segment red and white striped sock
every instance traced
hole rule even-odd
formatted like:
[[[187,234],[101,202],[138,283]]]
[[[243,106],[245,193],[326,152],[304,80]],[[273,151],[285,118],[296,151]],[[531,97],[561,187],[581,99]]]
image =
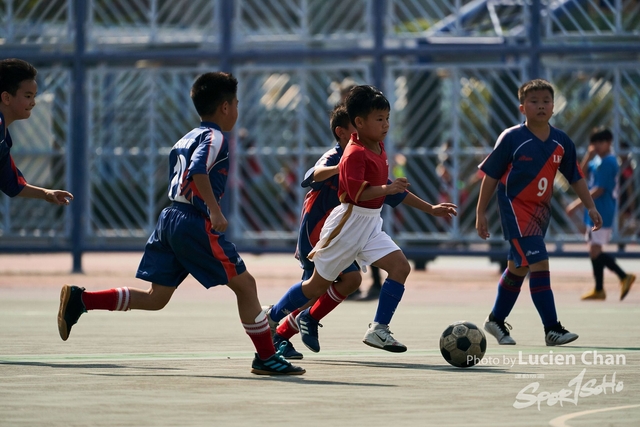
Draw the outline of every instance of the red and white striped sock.
[[[274,355],[275,351],[267,318],[262,311],[256,320],[256,323],[250,324],[242,323],[245,331],[252,341],[253,343],[259,358],[265,360]]]
[[[82,300],[87,310],[98,310],[121,311],[127,311],[130,307],[130,291],[128,287],[121,288],[118,288],[94,292],[90,292],[86,291],[82,293]]]
[[[278,327],[276,331],[278,335],[283,338],[288,340],[298,333],[300,332],[297,325],[295,319],[301,310],[297,309],[294,312],[290,313]]]
[[[342,302],[346,299],[346,296],[341,295],[335,288],[335,284],[331,284],[330,288],[328,289],[326,293],[321,296],[311,308],[309,313],[312,318],[319,321],[323,318],[334,309]]]

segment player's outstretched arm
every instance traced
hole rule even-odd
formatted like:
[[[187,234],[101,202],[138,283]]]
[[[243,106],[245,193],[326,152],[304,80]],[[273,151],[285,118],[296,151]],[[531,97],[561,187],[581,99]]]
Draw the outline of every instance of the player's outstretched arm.
[[[399,193],[404,192],[408,187],[410,185],[407,178],[402,177],[396,179],[390,184],[383,185],[379,186],[370,186],[363,190],[358,200],[363,201],[371,200],[376,198]]]
[[[424,212],[437,217],[445,217],[452,218],[453,216],[457,216],[457,206],[452,203],[443,203],[435,205],[432,205],[410,192],[406,196],[403,201],[402,204],[418,209]]]
[[[313,175],[313,181],[317,182],[321,182],[326,180],[339,173],[339,168],[337,164],[333,166],[320,166],[315,169]]]
[[[18,195],[18,197],[41,199],[56,205],[68,205],[73,198],[72,194],[63,190],[55,190],[42,188],[27,184]]]
[[[476,210],[476,229],[478,234],[482,239],[486,239],[490,237],[490,235],[486,218],[486,210],[490,200],[498,184],[498,180],[485,175],[482,181],[479,197]]]
[[[593,223],[592,231],[599,230],[602,226],[602,219],[599,213],[595,207],[595,204],[592,197],[590,192],[584,179],[581,179],[571,184],[572,187],[587,210],[590,218]]]

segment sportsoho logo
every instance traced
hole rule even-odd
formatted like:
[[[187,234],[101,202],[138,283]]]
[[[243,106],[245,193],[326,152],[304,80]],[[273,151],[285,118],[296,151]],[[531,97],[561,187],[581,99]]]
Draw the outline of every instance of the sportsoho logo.
[[[521,389],[516,396],[513,407],[517,409],[522,409],[536,405],[539,411],[543,405],[550,406],[569,404],[578,405],[580,399],[606,394],[614,394],[622,392],[624,388],[624,382],[614,373],[599,374],[597,378],[592,378],[588,375],[586,367],[626,365],[626,356],[621,354],[600,353],[594,349],[580,354],[558,353],[550,352],[543,354],[524,354],[520,350],[516,356],[504,355],[500,357],[485,357],[479,360],[474,360],[475,364],[480,365],[507,366],[511,368],[520,367],[578,366],[582,365],[583,369],[564,386],[551,390],[543,386],[540,381],[532,382]],[[544,379],[545,374],[525,374],[517,373],[516,378]]]
[[[514,408],[521,409],[536,405],[540,412],[543,403],[550,406],[569,404],[578,405],[580,399],[605,394],[614,394],[622,392],[624,388],[624,382],[616,378],[616,372],[596,378],[588,378],[587,373],[587,368],[583,368],[580,373],[568,382],[566,388],[551,390],[544,390],[538,381],[530,383],[519,391],[513,404]],[[590,366],[598,365],[602,366],[621,365],[626,365],[626,356],[622,354],[602,354],[595,351],[584,351],[578,359],[575,354],[553,354],[552,350],[548,354],[523,356],[522,352],[519,352],[517,360],[512,360],[512,367],[516,362],[520,366],[544,366],[559,365],[563,366],[580,364]]]

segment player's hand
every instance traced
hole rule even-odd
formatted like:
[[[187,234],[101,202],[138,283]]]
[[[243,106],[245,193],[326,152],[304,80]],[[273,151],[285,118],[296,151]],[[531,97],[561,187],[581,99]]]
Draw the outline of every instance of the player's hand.
[[[602,218],[598,211],[597,212],[596,208],[593,208],[588,210],[588,214],[593,224],[592,231],[595,231],[601,228],[603,223]]]
[[[62,190],[45,190],[45,201],[57,205],[69,205],[71,200],[74,198],[72,194],[66,191]]]
[[[400,193],[405,191],[409,186],[410,185],[407,178],[405,177],[395,179],[391,184],[386,185],[387,195],[390,195]]]
[[[211,228],[215,231],[221,233],[225,232],[227,228],[228,223],[221,211],[210,213]]]
[[[442,203],[437,205],[432,206],[432,210],[430,214],[437,217],[445,217],[452,218],[453,216],[457,216],[457,206],[452,203]]]
[[[489,234],[486,217],[485,215],[480,215],[478,214],[476,218],[476,229],[478,234],[481,238],[486,240],[486,239],[490,237],[490,232]]]

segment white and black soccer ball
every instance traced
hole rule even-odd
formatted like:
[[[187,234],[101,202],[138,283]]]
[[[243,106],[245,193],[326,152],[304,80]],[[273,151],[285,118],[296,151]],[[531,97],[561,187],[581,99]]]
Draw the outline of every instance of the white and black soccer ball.
[[[487,342],[484,333],[473,323],[466,321],[458,321],[450,325],[445,329],[440,338],[440,351],[445,360],[450,364],[457,367],[470,367],[480,362],[485,354]]]

